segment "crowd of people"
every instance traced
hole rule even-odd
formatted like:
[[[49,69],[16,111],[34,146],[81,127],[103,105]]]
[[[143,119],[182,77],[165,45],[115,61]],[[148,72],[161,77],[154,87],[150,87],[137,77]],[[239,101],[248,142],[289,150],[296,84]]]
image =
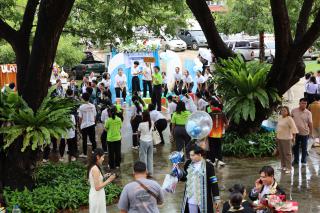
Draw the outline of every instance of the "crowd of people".
[[[154,66],[152,70],[149,63],[145,70],[139,69],[139,63],[135,61],[132,70],[132,107],[124,109],[119,103],[112,103],[111,78],[108,73],[104,73],[100,82],[92,74],[88,77],[84,77],[79,87],[73,78],[67,85],[63,85],[60,78],[56,79],[55,89],[51,95],[55,96],[73,98],[81,101],[81,106],[70,115],[74,128],[69,129],[67,134],[59,142],[52,137],[52,144],[53,152],[59,150],[60,161],[64,161],[64,154],[67,147],[71,162],[78,158],[88,158],[88,137],[92,148],[88,166],[88,178],[90,185],[89,203],[90,213],[101,213],[106,212],[105,194],[104,187],[110,183],[116,178],[115,171],[119,170],[121,163],[122,128],[125,110],[131,111],[130,123],[132,128],[132,149],[139,151],[139,160],[133,166],[134,181],[124,186],[118,205],[120,212],[159,212],[157,205],[164,204],[164,195],[160,185],[151,178],[155,173],[153,167],[153,155],[155,144],[155,134],[159,135],[159,147],[167,144],[162,133],[169,125],[170,133],[170,142],[174,150],[185,153],[186,161],[183,167],[179,168],[183,174],[179,181],[185,181],[185,190],[180,211],[193,213],[212,212],[216,209],[222,208],[222,213],[239,212],[247,213],[256,212],[262,213],[267,211],[265,206],[261,204],[268,194],[286,195],[274,179],[274,168],[265,165],[259,172],[260,176],[255,183],[255,187],[248,193],[251,203],[245,199],[247,193],[245,187],[240,184],[235,184],[230,190],[229,200],[219,207],[220,198],[219,194],[218,179],[215,173],[215,167],[225,166],[222,153],[222,143],[225,131],[229,125],[229,121],[223,110],[222,99],[211,91],[207,82],[212,76],[209,68],[198,72],[194,81],[187,70],[181,74],[179,66],[175,69],[173,88],[168,88],[165,71],[161,73],[159,66]],[[299,106],[291,111],[285,106],[281,107],[276,133],[277,147],[281,162],[281,169],[287,174],[291,174],[292,166],[299,163],[303,165],[307,164],[308,147],[308,139],[320,137],[320,93],[311,94],[315,77],[311,76],[306,84],[305,98],[300,99]],[[193,144],[186,130],[186,125],[189,118],[195,111],[203,111],[208,113],[212,120],[213,126],[207,138],[207,143],[201,142]],[[120,68],[115,78],[114,86],[116,97],[126,99],[127,91],[127,78]],[[101,149],[96,140],[96,125],[99,121],[103,124],[103,130],[100,136]],[[51,145],[44,147],[43,162],[48,162],[51,149]],[[106,154],[108,158],[108,167],[111,172],[104,174],[102,167]],[[148,91],[152,101],[149,105],[144,103]],[[141,91],[138,75],[143,75],[143,91]],[[78,144],[80,134],[82,138],[82,149],[80,152]],[[167,105],[163,107],[162,98],[166,99]],[[196,89],[195,96],[192,92],[194,85]],[[300,147],[302,151],[300,160]]]

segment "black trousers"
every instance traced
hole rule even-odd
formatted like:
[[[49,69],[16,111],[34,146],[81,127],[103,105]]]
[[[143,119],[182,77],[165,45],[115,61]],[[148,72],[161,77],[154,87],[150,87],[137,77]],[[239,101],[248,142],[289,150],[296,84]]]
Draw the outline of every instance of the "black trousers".
[[[177,96],[182,94],[182,90],[183,82],[181,81],[178,83],[175,82],[174,88],[174,92]]]
[[[187,90],[188,93],[192,93],[192,88],[193,90],[194,83],[189,83],[188,88],[187,86],[183,89]]]
[[[183,150],[187,145],[190,141],[191,139],[189,135],[187,133],[185,127],[185,125],[176,125],[174,129],[174,136],[176,144],[176,150],[179,151]],[[185,152],[187,153],[188,152],[185,148]]]
[[[120,91],[122,93],[122,97],[125,102],[126,99],[126,87],[122,88],[124,89],[122,91],[121,88],[117,87],[115,89],[116,94],[116,98],[120,98]]]
[[[165,98],[167,96],[168,90],[167,84],[162,84],[162,88],[164,92],[163,94]]]
[[[166,119],[160,119],[155,122],[155,126],[157,130],[159,133],[161,140],[161,144],[165,144],[164,143],[163,133],[162,133],[167,127],[167,123]]]
[[[222,161],[222,138],[212,138],[208,137],[209,149],[209,154],[208,158],[214,163],[216,159]]]
[[[140,115],[138,115],[134,117],[135,118],[131,120],[131,123],[133,134],[132,136],[133,146],[137,146],[139,145],[138,132],[137,133],[139,125],[142,121],[142,116]]]
[[[140,92],[141,91],[140,86],[140,81],[138,76],[133,76],[132,79],[132,94],[136,92]]]
[[[149,81],[143,80],[143,97],[146,97],[147,93],[147,89],[149,92],[149,96],[152,96],[152,81]]]
[[[59,145],[59,152],[61,157],[65,156],[64,155],[66,144],[67,142],[68,148],[68,154],[71,156],[76,157],[77,153],[77,141],[75,136],[74,138],[66,139],[64,139],[62,138]]]
[[[92,150],[93,152],[96,148],[95,131],[95,125],[93,125],[82,129],[81,131],[82,137],[83,153],[85,155],[87,155],[87,137],[89,136],[90,141],[92,144]]]
[[[105,151],[103,152],[107,152],[108,151],[107,140],[107,131],[104,129],[102,133],[100,138],[103,150]]]
[[[110,169],[115,169],[115,167],[120,167],[121,157],[121,140],[117,141],[111,142],[108,142],[108,147],[109,151],[108,153],[109,159],[109,163]]]
[[[49,159],[50,151],[51,150],[50,147],[51,144],[47,144],[49,145],[46,145],[44,149],[43,158],[47,160]],[[51,140],[51,142],[53,146],[53,151],[56,152],[57,150],[57,139],[52,137]]]
[[[154,85],[152,93],[152,103],[157,107],[157,111],[161,111],[161,104],[162,90],[162,86],[160,85]]]

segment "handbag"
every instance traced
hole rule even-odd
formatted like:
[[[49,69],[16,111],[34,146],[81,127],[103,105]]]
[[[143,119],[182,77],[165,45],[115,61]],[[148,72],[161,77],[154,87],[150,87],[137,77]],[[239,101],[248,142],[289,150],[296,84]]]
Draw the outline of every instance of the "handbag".
[[[155,126],[154,127],[152,131],[153,144],[155,145],[159,145],[157,144],[161,143],[161,138],[159,133]]]
[[[175,192],[178,181],[178,177],[173,176],[169,174],[166,174],[162,187],[163,190],[169,193],[173,193]]]

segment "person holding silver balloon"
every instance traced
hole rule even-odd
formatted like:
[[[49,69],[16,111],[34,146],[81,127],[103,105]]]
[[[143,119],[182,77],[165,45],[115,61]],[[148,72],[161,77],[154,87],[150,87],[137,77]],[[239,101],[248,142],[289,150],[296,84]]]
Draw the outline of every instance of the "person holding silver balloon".
[[[185,103],[181,101],[180,100],[177,104],[176,108],[176,112],[174,112],[171,119],[172,127],[173,134],[176,142],[176,150],[179,151],[183,150],[187,144],[191,139],[186,130],[185,126],[191,114],[191,112],[187,110],[186,109]]]

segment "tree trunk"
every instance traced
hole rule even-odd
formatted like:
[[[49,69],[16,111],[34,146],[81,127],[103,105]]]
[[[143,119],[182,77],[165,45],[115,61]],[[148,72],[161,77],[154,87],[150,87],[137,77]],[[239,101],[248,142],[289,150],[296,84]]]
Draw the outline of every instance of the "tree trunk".
[[[32,109],[36,112],[42,101],[48,92],[49,82],[51,74],[51,69],[54,59],[58,43],[62,30],[69,15],[75,0],[28,0],[20,30],[16,31],[0,19],[0,36],[8,41],[11,45],[16,55],[17,69],[17,82],[18,92]],[[28,147],[23,153],[21,151],[23,136],[14,142],[4,153],[2,156],[0,168],[1,173],[0,178],[2,185],[11,187],[13,189],[23,189],[25,186],[31,189],[34,185],[33,173],[39,156],[39,150],[33,151]],[[34,37],[32,41],[32,47],[30,52],[30,36],[36,10],[38,15],[37,26]],[[40,1],[39,10],[36,9]]]
[[[259,58],[261,63],[264,62],[265,58],[265,48],[264,35],[264,31],[260,31],[259,34]]]
[[[39,154],[39,150],[35,151],[32,151],[31,148],[27,148],[24,152],[21,152],[23,138],[21,137],[14,142],[4,153],[5,154],[2,164],[3,173],[2,174],[2,184],[7,187],[14,189],[23,190],[25,186],[26,188],[31,189],[34,187],[34,180],[33,176],[36,166],[36,162],[40,159]]]
[[[217,29],[212,15],[206,2],[207,1],[199,0],[186,0],[187,4],[195,17],[199,23],[203,31],[208,43],[208,45],[211,50],[214,54],[216,58],[221,58],[226,59],[232,57],[236,56],[235,55],[226,45],[221,38]]]

